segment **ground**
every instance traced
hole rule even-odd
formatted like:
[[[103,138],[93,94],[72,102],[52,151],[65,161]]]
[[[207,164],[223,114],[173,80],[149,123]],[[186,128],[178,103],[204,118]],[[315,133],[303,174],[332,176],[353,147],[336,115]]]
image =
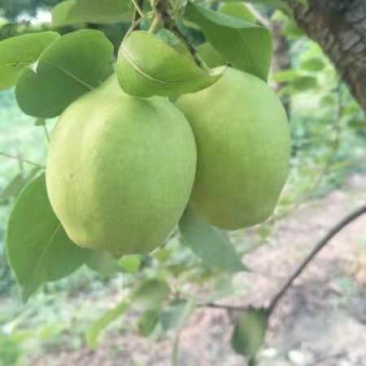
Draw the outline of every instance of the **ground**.
[[[366,217],[362,217],[349,226],[330,242],[299,279],[281,302],[272,318],[264,349],[261,356],[260,366],[361,366],[366,364]],[[325,198],[310,202],[300,208],[277,226],[274,236],[262,247],[246,257],[245,262],[255,272],[235,277],[236,286],[241,285],[247,289],[246,297],[229,299],[225,302],[237,305],[242,304],[265,305],[290,273],[315,244],[337,221],[365,202],[366,198],[366,176],[353,175],[342,191],[334,191]],[[32,366],[62,366],[66,365],[81,366],[160,366],[171,365],[172,340],[156,343],[133,334],[114,331],[108,334],[95,352],[84,349],[76,351],[52,352],[32,361]],[[230,318],[224,310],[210,309],[199,309],[194,315],[189,325],[181,334],[179,366],[234,366],[245,365],[243,358],[233,353],[229,344],[232,327]]]

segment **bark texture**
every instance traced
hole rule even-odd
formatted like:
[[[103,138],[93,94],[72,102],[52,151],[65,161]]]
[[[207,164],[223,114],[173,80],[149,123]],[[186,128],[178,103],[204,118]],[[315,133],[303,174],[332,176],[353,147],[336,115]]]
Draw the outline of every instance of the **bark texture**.
[[[341,76],[349,86],[352,93],[366,112],[366,0],[309,0],[309,7],[306,8],[298,4],[293,5],[293,7],[298,25],[308,34],[308,36],[320,44],[325,52],[335,64],[339,71]]]

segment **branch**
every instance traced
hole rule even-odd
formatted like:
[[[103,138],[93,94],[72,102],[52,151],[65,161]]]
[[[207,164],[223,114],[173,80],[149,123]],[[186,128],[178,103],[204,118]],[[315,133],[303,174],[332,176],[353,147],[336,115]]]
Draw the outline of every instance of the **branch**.
[[[43,168],[43,166],[39,164],[29,160],[23,158],[19,156],[14,156],[7,153],[3,152],[0,151],[0,156],[2,156],[11,159],[19,161],[17,162],[25,163],[41,168]]]
[[[359,217],[366,213],[366,204],[345,217],[338,223],[318,242],[314,248],[303,261],[286,282],[272,300],[269,309],[270,314],[274,310],[278,303],[282,298],[293,283],[302,273],[305,269],[319,252],[325,247],[330,240],[344,228]]]

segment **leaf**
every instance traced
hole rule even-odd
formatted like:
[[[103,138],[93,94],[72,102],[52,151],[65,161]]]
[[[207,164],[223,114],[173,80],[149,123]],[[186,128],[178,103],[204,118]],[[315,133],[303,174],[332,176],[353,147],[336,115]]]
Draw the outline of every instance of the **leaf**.
[[[214,268],[224,271],[231,272],[245,271],[247,269],[238,256],[233,247],[225,235],[224,232],[212,226],[205,222],[196,215],[191,207],[188,207],[185,212],[179,223],[179,228],[184,244],[190,247],[193,252],[208,266]]]
[[[121,271],[121,269],[116,260],[111,254],[107,252],[96,251],[92,252],[87,262],[87,266],[97,272],[104,277],[109,277]]]
[[[35,121],[35,126],[45,126],[46,124],[46,119],[42,118],[37,118]]]
[[[248,358],[249,360],[253,360],[264,343],[265,336],[268,324],[268,318],[269,316],[267,311],[262,309],[253,309],[244,313],[240,318],[234,329],[231,341],[232,346],[235,352]]]
[[[324,61],[320,58],[315,57],[306,60],[301,63],[301,68],[306,70],[309,71],[317,72],[323,70],[325,66]]]
[[[53,32],[42,32],[40,33],[26,34],[7,39],[0,42],[0,90],[4,90],[11,87],[15,84],[18,75],[23,68],[35,62],[43,51],[48,46],[59,38],[60,38],[60,34]]]
[[[219,9],[219,11],[227,15],[235,17],[246,21],[250,23],[256,23],[257,20],[255,15],[251,12],[245,4],[240,2],[229,2],[222,4]]]
[[[156,310],[149,310],[145,312],[144,312],[142,316],[140,318],[138,323],[139,333],[145,337],[148,337],[154,330],[157,324],[158,324],[160,312]]]
[[[165,281],[151,279],[140,284],[130,296],[119,303],[112,309],[104,313],[101,318],[94,323],[88,332],[86,337],[88,345],[91,349],[95,348],[101,334],[110,323],[122,315],[131,307],[145,312],[150,311],[155,311],[159,309],[168,296],[170,291],[169,287]]]
[[[124,300],[119,303],[113,308],[105,312],[92,326],[87,333],[86,339],[88,346],[92,350],[96,348],[98,340],[101,334],[105,329],[108,325],[118,318],[128,310],[130,304],[128,300]]]
[[[226,62],[224,58],[222,57],[220,53],[218,53],[210,43],[207,42],[198,46],[196,49],[199,56],[201,57],[208,67],[212,68],[224,65]]]
[[[155,279],[151,279],[144,282],[136,289],[132,296],[132,299],[134,308],[145,311],[150,311],[159,309],[164,301],[166,300],[170,292],[170,289],[166,281],[159,280]]]
[[[244,0],[245,2],[250,3],[258,4],[263,5],[270,6],[274,8],[282,11],[287,15],[291,17],[293,17],[293,12],[291,8],[287,3],[285,0]],[[298,0],[294,0],[296,1]]]
[[[187,300],[178,300],[162,311],[161,316],[161,322],[162,326],[165,331],[172,330],[179,331],[185,327],[190,317],[193,313],[196,307],[196,302],[192,299]]]
[[[292,87],[295,91],[300,92],[309,91],[307,90],[315,88],[318,86],[318,82],[316,77],[310,76],[302,76],[293,80],[291,84]]]
[[[141,261],[141,256],[139,255],[124,255],[118,262],[119,265],[122,269],[123,270],[128,273],[133,274],[137,273],[140,267]]]
[[[113,71],[112,59],[113,55],[113,46],[101,31],[94,30],[82,30],[64,36],[49,46],[41,55],[35,67],[24,68],[19,75],[16,86],[16,99],[23,112],[29,115],[41,118],[52,118],[61,114],[66,107],[85,93],[97,87],[111,75]]]
[[[15,176],[5,188],[1,194],[0,197],[0,201],[10,199],[17,196],[20,192],[24,186],[25,180],[22,173],[20,173]]]
[[[25,301],[41,285],[49,281],[57,280],[70,274],[87,261],[90,251],[80,248],[70,241],[52,209],[46,191],[45,177],[44,172],[26,187],[19,196],[11,213],[6,234],[6,248],[9,260],[21,290],[22,296]]]
[[[168,96],[175,96],[186,93],[191,93],[200,90],[209,86],[216,82],[222,74],[223,70],[215,70],[211,72],[206,72],[196,65],[193,59],[185,54],[179,52],[151,33],[143,31],[136,31],[124,40],[119,51],[117,65],[117,73],[119,82],[122,88],[127,93],[139,97],[150,97],[155,95]]]
[[[247,22],[243,20],[220,13],[189,2],[186,8],[185,17],[186,19],[195,23],[200,26],[206,38],[225,59],[235,67],[239,69],[255,75],[266,81],[267,79],[270,66],[272,51],[272,41],[270,33],[266,28]]]
[[[274,74],[273,73],[272,79],[273,81],[278,82],[287,82],[292,81],[299,77],[299,74],[297,70],[290,69],[290,70],[279,71]]]
[[[66,0],[55,6],[52,11],[52,25],[56,27],[86,23],[107,24],[130,21],[132,14],[132,10],[129,0]]]

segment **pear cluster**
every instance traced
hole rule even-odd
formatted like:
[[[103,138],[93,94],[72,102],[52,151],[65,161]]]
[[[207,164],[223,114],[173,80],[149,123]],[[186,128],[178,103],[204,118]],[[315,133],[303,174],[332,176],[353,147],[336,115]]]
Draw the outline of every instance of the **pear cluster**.
[[[189,203],[197,214],[209,223],[223,229],[234,230],[258,224],[268,218],[273,212],[287,177],[290,143],[287,119],[280,101],[266,83],[254,76],[228,67],[222,77],[213,85],[194,93],[181,95],[174,103],[165,97],[137,98],[129,95],[122,90],[115,76],[70,105],[61,116],[52,134],[46,172],[47,190],[53,209],[71,239],[79,246],[109,251],[117,255],[148,253],[160,245],[174,229]]]

